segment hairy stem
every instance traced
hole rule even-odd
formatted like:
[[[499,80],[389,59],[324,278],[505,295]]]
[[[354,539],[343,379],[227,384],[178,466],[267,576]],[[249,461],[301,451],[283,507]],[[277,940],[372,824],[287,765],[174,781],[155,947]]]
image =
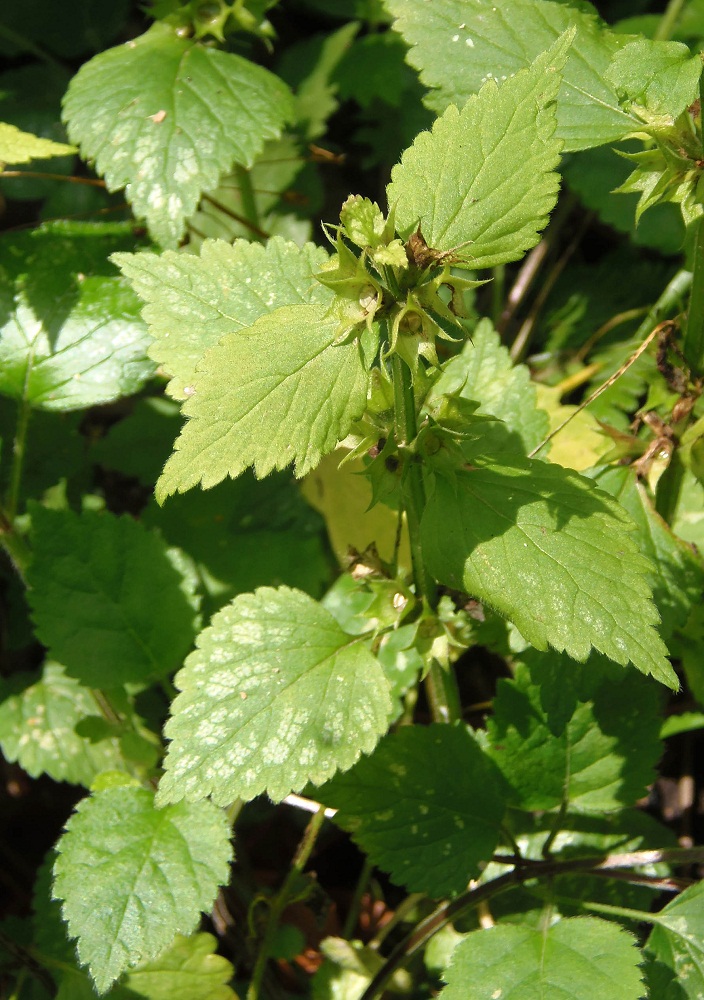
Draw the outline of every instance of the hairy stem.
[[[420,525],[426,502],[425,487],[421,463],[409,447],[415,439],[418,431],[416,409],[411,370],[398,355],[393,355],[394,404],[396,437],[404,462],[402,473],[402,500],[407,520],[416,595],[430,608],[435,608],[437,601],[437,588],[425,565],[421,546]],[[439,722],[451,722],[461,716],[461,704],[456,679],[451,668],[445,669],[434,660],[424,681],[433,719]]]
[[[264,974],[281,916],[292,894],[292,891],[308,860],[325,819],[325,810],[321,807],[312,817],[301,840],[286,878],[270,909],[266,928],[247,993],[247,1000],[259,1000]]]
[[[700,217],[696,225],[696,234],[694,252],[694,262],[691,293],[683,345],[683,354],[692,374],[696,377],[704,374],[704,217]],[[704,105],[704,69],[699,80],[700,108],[700,117],[702,114],[701,109]],[[700,124],[703,156],[704,154],[704,127]]]

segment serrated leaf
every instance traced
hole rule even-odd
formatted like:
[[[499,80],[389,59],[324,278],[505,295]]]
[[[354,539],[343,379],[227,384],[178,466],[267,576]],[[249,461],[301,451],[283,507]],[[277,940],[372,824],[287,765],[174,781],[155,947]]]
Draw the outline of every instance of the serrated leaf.
[[[234,969],[227,959],[215,953],[218,942],[212,934],[199,933],[188,937],[177,936],[169,948],[154,960],[141,964],[126,975],[124,986],[129,996],[131,990],[145,1000],[174,1000],[180,996],[189,1000],[236,1000],[236,995],[228,984],[233,977]]]
[[[647,951],[673,972],[683,992],[682,1000],[697,1000],[704,990],[704,883],[700,882],[687,888],[655,915],[655,925],[646,944]]]
[[[702,66],[700,58],[692,55],[688,46],[679,42],[653,40],[639,37],[616,52],[612,62],[605,74],[605,81],[611,84],[622,98],[642,105],[652,112],[676,119],[697,97]]]
[[[276,801],[312,782],[319,785],[338,770],[351,768],[362,752],[370,753],[385,730],[392,705],[382,668],[361,641],[343,632],[329,613],[304,593],[283,587],[258,589],[254,594],[241,595],[213,617],[212,624],[197,639],[197,648],[175,680],[182,693],[175,699],[165,733],[171,741],[159,790],[160,801],[201,798],[209,794],[216,803],[227,804],[237,798],[250,799],[265,791]]]
[[[84,64],[72,80],[64,100],[64,115],[69,137],[94,164],[111,192],[124,187],[137,217],[145,218],[154,239],[165,246],[174,246],[185,233],[185,219],[194,213],[202,191],[215,187],[220,176],[236,163],[250,167],[267,139],[276,138],[294,111],[290,89],[269,71],[235,54],[222,51],[180,37],[176,26],[157,21],[143,36],[103,52]]]
[[[45,225],[30,232],[6,234],[0,242],[0,392],[15,399],[25,399],[36,407],[57,410],[80,409],[137,392],[155,369],[145,354],[150,339],[139,315],[140,301],[107,260],[110,251],[120,247],[134,247],[135,240],[130,228],[112,225],[62,223]]]
[[[392,171],[392,180],[386,191],[390,207],[395,207],[397,230],[407,237],[419,224],[427,245],[442,252],[456,248],[452,258],[470,262],[473,269],[489,268],[517,259],[537,243],[540,230],[544,228],[557,198],[560,176],[555,172],[562,143],[555,136],[555,99],[570,39],[567,34],[537,58],[532,66],[498,86],[495,80],[487,81],[478,95],[471,97],[460,111],[451,105],[434,124],[431,132],[422,132]],[[428,185],[430,175],[436,183]]]
[[[435,110],[442,111],[452,103],[461,108],[487,79],[504,80],[527,66],[569,28],[576,27],[576,34],[566,64],[557,102],[557,136],[565,140],[565,151],[581,149],[614,141],[635,130],[638,121],[621,109],[617,95],[603,77],[620,43],[616,36],[601,27],[595,15],[587,10],[576,10],[573,4],[551,2],[547,0],[508,0],[500,4],[493,0],[443,0],[420,4],[415,0],[386,0],[389,9],[396,19],[394,27],[411,47],[408,59],[421,73],[421,82],[434,89],[427,100]]]
[[[455,948],[450,966],[444,976],[448,984],[441,994],[442,1000],[487,1000],[492,997],[508,1000],[609,1000],[638,1000],[642,995],[642,980],[639,964],[642,958],[634,937],[616,924],[590,917],[579,917],[560,921],[543,929],[502,925],[470,933]]]
[[[284,133],[279,139],[268,141],[249,171],[239,168],[221,178],[216,188],[203,193],[197,212],[188,220],[190,250],[196,251],[206,238],[216,238],[231,243],[240,237],[250,242],[254,237],[266,234],[291,240],[300,247],[310,240],[313,227],[311,219],[317,215],[322,202],[322,186],[318,167],[305,149],[298,134]],[[257,220],[256,226],[249,222],[249,217]]]
[[[584,205],[595,212],[602,221],[622,232],[628,233],[632,243],[653,248],[664,254],[679,254],[684,240],[685,229],[679,207],[670,203],[662,203],[653,207],[641,217],[636,227],[635,216],[638,196],[634,194],[613,193],[630,175],[630,166],[627,160],[614,154],[616,150],[632,151],[632,144],[622,143],[613,148],[603,147],[586,151],[565,160],[563,175],[568,187],[577,194]],[[636,280],[635,275],[620,294],[638,295],[650,287],[647,282]],[[652,262],[640,260],[633,265],[640,268],[652,266]],[[589,262],[589,272],[594,272],[594,262]]]
[[[633,519],[637,527],[640,551],[649,558],[652,567],[648,576],[655,600],[662,617],[661,635],[668,641],[677,628],[684,626],[691,609],[699,604],[704,586],[704,563],[691,547],[676,536],[663,518],[657,513],[644,487],[633,468],[621,466],[602,470],[594,476],[596,482],[615,497]]]
[[[515,624],[526,640],[539,649],[555,648],[583,662],[593,647],[623,666],[630,660],[639,670],[676,689],[679,683],[666,657],[667,651],[654,627],[659,619],[647,581],[649,563],[637,550],[630,533],[634,527],[627,514],[609,495],[595,489],[589,480],[562,467],[516,457],[509,466],[483,462],[449,475],[437,475],[421,524],[423,550],[429,572],[440,582],[481,599]]]
[[[195,613],[182,579],[170,560],[163,540],[130,518],[86,512],[79,516],[71,512],[49,510],[34,504],[31,509],[35,552],[28,574],[30,589],[28,595],[38,637],[50,649],[51,655],[65,666],[67,673],[90,687],[104,688],[163,676],[179,667],[193,640]]]
[[[593,697],[586,703],[578,704],[560,734],[556,736],[541,702],[541,688],[531,682],[527,668],[519,665],[514,680],[500,680],[494,704],[494,714],[488,721],[490,754],[516,793],[516,805],[525,810],[558,808],[564,800],[572,811],[599,814],[633,804],[646,793],[662,750],[659,732],[661,723],[659,689],[631,670],[619,677],[608,671],[605,680],[596,683]]]
[[[120,769],[124,764],[118,740],[115,736],[94,742],[77,734],[76,728],[80,722],[98,714],[98,706],[90,691],[65,674],[63,667],[50,661],[44,666],[41,676],[31,678],[24,688],[5,698],[0,705],[0,744],[5,760],[18,763],[32,777],[45,773],[55,780],[88,786],[99,772],[110,769]]]
[[[207,492],[196,491],[174,497],[162,507],[152,500],[142,516],[146,526],[157,528],[169,544],[178,546],[194,560],[204,589],[217,603],[218,608],[238,594],[266,584],[285,584],[305,591],[315,597],[319,596],[328,582],[331,568],[319,518],[302,498],[296,485],[286,473],[271,475],[260,481],[247,472],[235,481],[227,480]]]
[[[201,910],[210,909],[219,886],[228,880],[228,864],[231,859],[230,832],[225,816],[209,802],[179,804],[156,809],[152,792],[138,787],[121,787],[98,792],[80,802],[57,845],[58,856],[54,868],[54,897],[63,900],[62,910],[70,935],[78,938],[77,951],[82,964],[88,965],[98,991],[104,993],[119,975],[143,961],[153,960],[170,944],[176,934],[190,934],[197,926]]]
[[[329,255],[308,243],[302,248],[275,236],[264,246],[239,240],[233,245],[214,240],[205,240],[198,256],[167,251],[159,256],[151,253],[115,254],[113,259],[146,304],[143,313],[153,340],[148,353],[172,377],[167,391],[176,398],[187,399],[186,387],[192,387],[197,364],[209,348],[214,347],[224,335],[249,326],[262,316],[282,306],[309,303],[328,303],[332,297],[331,292],[313,278]]]
[[[441,377],[434,383],[428,402],[444,394],[456,396],[480,403],[477,413],[492,415],[505,422],[510,431],[519,436],[527,453],[539,444],[548,433],[548,415],[538,408],[536,386],[531,380],[529,369],[523,365],[514,365],[506,348],[501,345],[499,336],[488,319],[482,319],[472,334],[472,342],[467,341],[461,353],[443,365]],[[485,427],[485,440],[491,438],[492,429],[490,424]]]
[[[207,489],[229,476],[235,478],[251,465],[259,478],[293,463],[296,477],[305,475],[346,436],[352,424],[365,410],[368,378],[356,342],[337,345],[338,323],[322,305],[300,305],[280,308],[259,318],[251,327],[228,334],[199,363],[192,394],[182,409],[188,420],[157,485],[156,496],[160,502],[171,493],[183,492],[199,483]]]
[[[75,147],[48,139],[23,131],[11,124],[0,122],[0,174],[4,166],[30,162],[32,159],[49,158],[56,156],[62,156],[76,152]]]
[[[363,758],[349,773],[338,775],[318,792],[321,801],[339,809],[334,821],[349,832],[375,865],[390,873],[393,881],[413,891],[439,897],[463,891],[471,879],[479,876],[480,864],[490,858],[499,840],[500,826],[505,812],[507,790],[497,770],[464,726],[437,725],[404,727],[384,739],[369,758]]]

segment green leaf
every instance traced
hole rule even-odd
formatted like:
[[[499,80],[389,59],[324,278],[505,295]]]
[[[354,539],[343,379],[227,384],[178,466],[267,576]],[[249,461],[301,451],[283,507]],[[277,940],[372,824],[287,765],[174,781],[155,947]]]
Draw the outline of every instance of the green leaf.
[[[630,534],[634,527],[629,517],[615,501],[571,469],[516,457],[509,466],[486,462],[446,475],[437,474],[421,525],[423,551],[429,571],[440,582],[481,599],[515,624],[526,640],[539,649],[554,648],[584,662],[593,647],[623,666],[630,660],[639,670],[676,689],[679,683],[666,657],[667,651],[654,627],[659,619],[647,581],[649,562],[638,552]]]
[[[199,256],[168,251],[158,256],[152,253],[116,254],[113,259],[146,304],[143,313],[153,340],[149,353],[172,378],[168,392],[177,398],[186,399],[195,379],[196,365],[208,349],[215,346],[225,334],[249,326],[262,316],[286,305],[329,302],[332,297],[328,289],[313,278],[328,257],[325,251],[308,243],[303,248],[275,237],[264,246],[239,240],[232,246],[221,241],[207,240],[202,244]]]
[[[470,933],[454,950],[451,964],[444,977],[449,985],[440,994],[443,1000],[487,1000],[492,997],[508,1000],[609,1000],[638,1000],[642,995],[642,981],[639,963],[642,958],[635,939],[618,925],[590,917],[566,919],[542,929],[503,925]]]
[[[127,991],[133,991],[144,1000],[174,1000],[180,996],[189,1000],[236,1000],[236,993],[227,985],[233,977],[233,967],[227,959],[215,953],[217,939],[211,934],[199,933],[188,937],[177,936],[172,945],[156,959],[141,964],[126,975],[124,986]]]
[[[655,925],[646,944],[647,951],[676,974],[677,982],[688,1000],[696,1000],[704,990],[704,882],[699,882],[683,891],[654,916]]]
[[[0,173],[4,165],[28,163],[33,159],[47,158],[66,155],[75,152],[75,147],[47,139],[22,131],[12,124],[0,122]]]
[[[55,780],[90,786],[94,777],[103,770],[124,768],[124,762],[116,735],[94,742],[77,734],[76,728],[81,722],[98,714],[98,706],[90,691],[65,674],[64,669],[59,664],[47,662],[39,678],[15,675],[12,681],[18,685],[24,681],[24,687],[3,700],[0,706],[0,744],[5,760],[18,763],[33,778],[44,772]]]
[[[206,238],[216,238],[231,243],[240,238],[250,241],[263,234],[282,237],[302,247],[306,240],[310,240],[313,227],[312,220],[322,206],[322,185],[318,167],[298,136],[284,133],[279,139],[267,142],[251,169],[236,168],[234,172],[222,177],[217,187],[204,193],[197,211],[189,220],[189,249],[195,252]]]
[[[111,225],[58,223],[22,233],[5,235],[0,243],[0,392],[17,399],[26,399],[35,407],[57,410],[80,409],[136,392],[154,372],[154,366],[145,355],[149,339],[139,315],[140,303],[106,258],[112,249],[134,246],[135,240],[130,227]]]
[[[370,753],[386,729],[391,706],[387,683],[380,665],[360,641],[343,632],[329,613],[304,593],[284,588],[260,588],[253,594],[243,594],[213,617],[212,624],[199,636],[197,648],[175,680],[182,693],[175,699],[165,733],[171,741],[158,794],[161,801],[201,798],[210,794],[215,802],[226,804],[237,798],[251,799],[265,790],[274,801],[303,788],[309,780],[319,785],[336,771],[350,768],[362,752]]]
[[[632,168],[627,160],[615,154],[615,150],[633,151],[633,144],[622,143],[614,148],[602,147],[581,152],[578,156],[567,158],[564,165],[564,179],[571,190],[576,193],[584,205],[597,213],[599,219],[621,232],[627,233],[633,243],[655,249],[664,254],[678,254],[684,241],[685,229],[679,207],[671,203],[661,203],[652,207],[639,220],[636,227],[635,214],[639,198],[637,194],[613,193],[627,180]],[[650,287],[648,282],[635,278],[635,262],[631,268],[632,280],[621,291],[620,295],[639,295]],[[639,267],[652,266],[652,262],[641,261]],[[599,307],[599,302],[590,304],[590,308]],[[595,267],[591,264],[588,271],[593,272]],[[611,275],[621,276],[618,270]],[[598,280],[595,285],[600,287]]]
[[[606,671],[605,679],[594,684],[594,694],[588,702],[577,705],[561,733],[556,736],[541,703],[541,689],[531,682],[528,670],[519,665],[514,680],[500,680],[493,715],[488,721],[490,753],[517,795],[516,805],[525,810],[556,808],[566,801],[572,811],[597,814],[633,804],[646,793],[662,751],[659,733],[660,690],[632,670],[620,675],[614,669]]]
[[[548,415],[537,406],[536,385],[531,381],[529,369],[523,365],[514,365],[506,348],[501,345],[499,336],[488,319],[482,319],[472,334],[472,342],[467,341],[461,353],[444,364],[440,378],[434,383],[428,402],[444,394],[456,396],[480,403],[477,413],[492,415],[505,422],[510,431],[519,436],[527,454],[547,436],[549,428]],[[490,440],[493,431],[489,423],[484,432]],[[496,450],[492,444],[492,453]]]
[[[173,492],[183,492],[199,483],[207,489],[228,476],[235,478],[251,465],[259,478],[293,463],[296,477],[305,475],[346,436],[354,420],[360,417],[366,406],[367,378],[357,342],[337,344],[338,324],[321,305],[301,305],[281,308],[259,318],[251,327],[231,332],[201,358],[192,393],[182,410],[189,419],[174,445],[175,449],[157,485],[156,496],[160,502]]]
[[[333,75],[344,54],[348,51],[360,29],[360,24],[351,21],[329,34],[307,37],[287,48],[277,66],[278,74],[295,90],[295,110],[296,122],[306,141],[313,141],[325,132],[328,119],[337,110],[339,103],[336,96],[337,88]]]
[[[143,514],[143,522],[150,527],[156,527],[168,543],[179,547],[193,559],[206,592],[217,601],[217,608],[238,594],[269,584],[285,584],[305,591],[315,597],[320,596],[329,579],[331,569],[321,520],[302,498],[296,483],[285,473],[271,475],[260,481],[247,471],[235,481],[227,480],[207,492],[197,491],[175,496],[162,508],[153,500]]]
[[[504,80],[529,65],[565,31],[574,26],[576,33],[564,72],[557,103],[557,136],[565,140],[565,151],[581,149],[614,141],[633,131],[638,121],[621,109],[617,95],[604,77],[613,55],[621,43],[616,36],[601,27],[596,17],[587,10],[576,10],[573,4],[551,2],[547,0],[512,0],[499,4],[492,0],[441,0],[420,4],[415,0],[387,0],[387,5],[396,19],[394,27],[411,47],[408,59],[421,73],[421,82],[434,89],[428,100],[435,110],[442,111],[451,103],[461,108],[487,79]]]
[[[676,629],[684,625],[691,609],[699,604],[704,587],[704,563],[691,547],[677,537],[654,508],[645,488],[632,467],[622,466],[603,470],[594,475],[595,481],[617,499],[637,525],[638,539],[641,552],[649,558],[651,566],[648,576],[656,604],[662,616],[661,635],[668,641]]]
[[[698,55],[692,55],[688,46],[679,42],[654,41],[646,38],[638,38],[616,52],[612,62],[605,74],[605,82],[610,83],[622,99],[641,105],[654,113],[676,119],[697,97],[702,65]]]
[[[321,801],[340,810],[334,820],[349,832],[375,865],[390,873],[393,880],[411,890],[438,897],[463,891],[471,879],[479,876],[481,862],[489,860],[498,842],[500,825],[506,808],[506,788],[496,768],[464,726],[405,726],[385,738],[369,758],[363,758],[350,772],[335,777],[317,793]]]
[[[132,786],[107,789],[94,794],[80,802],[57,845],[58,856],[54,868],[54,897],[63,900],[62,912],[71,936],[78,938],[77,951],[82,964],[88,965],[98,992],[104,992],[120,974],[144,961],[152,961],[170,944],[176,934],[189,934],[197,927],[200,911],[210,909],[220,885],[228,881],[228,864],[231,859],[230,832],[225,816],[209,802],[183,803],[156,810],[152,791]]]
[[[392,171],[392,180],[387,189],[388,205],[396,207],[396,225],[401,234],[408,236],[419,224],[428,246],[445,252],[456,248],[453,259],[470,262],[473,269],[492,267],[517,259],[536,244],[557,198],[560,176],[555,172],[562,143],[555,136],[555,100],[570,39],[566,34],[527,69],[499,85],[493,79],[486,82],[479,94],[470,98],[460,112],[451,105],[435,123],[431,132],[422,132]]]
[[[102,53],[84,64],[72,80],[63,103],[69,137],[94,164],[111,192],[127,186],[126,194],[137,216],[145,218],[154,239],[166,246],[174,246],[184,234],[186,218],[194,212],[202,192],[215,186],[220,176],[235,163],[250,167],[267,139],[276,138],[293,111],[292,97],[286,85],[271,73],[240,56],[198,44],[179,35],[176,27],[159,21],[139,38]]]
[[[163,676],[180,666],[193,641],[195,613],[182,579],[172,565],[162,539],[130,518],[86,512],[79,516],[71,512],[49,510],[34,504],[31,509],[35,549],[28,575],[30,585],[29,598],[38,636],[69,674],[89,687],[106,688]]]

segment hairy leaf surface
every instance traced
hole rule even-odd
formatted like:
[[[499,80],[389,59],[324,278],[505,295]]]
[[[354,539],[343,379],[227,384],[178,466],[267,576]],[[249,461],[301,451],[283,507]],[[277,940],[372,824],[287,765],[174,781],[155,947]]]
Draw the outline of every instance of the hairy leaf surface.
[[[462,352],[444,365],[442,373],[431,389],[430,401],[443,394],[459,396],[480,403],[477,413],[493,415],[504,421],[510,431],[519,436],[527,453],[544,440],[549,428],[548,414],[538,407],[536,385],[531,381],[529,369],[523,365],[514,365],[506,348],[501,344],[499,336],[488,319],[482,319],[472,334],[472,342],[467,341]],[[484,440],[491,439],[492,432],[491,425],[486,425]],[[498,439],[492,446],[500,451],[501,443]]]
[[[676,689],[678,681],[666,657],[667,650],[654,627],[659,619],[647,581],[649,562],[638,552],[630,534],[634,526],[624,511],[610,496],[594,488],[588,479],[561,467],[515,457],[511,465],[485,464],[467,467],[453,474],[436,476],[422,523],[422,543],[429,571],[441,582],[485,601],[515,624],[527,640],[539,650],[551,647],[584,661],[593,647],[621,665],[631,661],[639,670]]]
[[[26,163],[33,159],[50,158],[56,156],[63,156],[75,152],[75,147],[48,139],[23,131],[11,124],[0,122],[0,173],[5,165]]]
[[[520,666],[513,681],[500,680],[494,707],[494,714],[488,721],[490,753],[517,795],[517,805],[525,810],[552,809],[567,801],[571,811],[599,814],[633,804],[644,795],[655,776],[655,767],[661,755],[659,689],[632,670],[620,676],[608,672],[603,682],[594,684],[594,696],[587,702],[576,705],[561,732],[556,735],[541,701],[541,688],[531,683],[528,669]]]
[[[230,333],[206,353],[199,364],[191,397],[184,403],[183,412],[189,418],[158,483],[156,494],[160,502],[173,492],[183,492],[199,483],[207,489],[228,476],[235,478],[251,465],[259,478],[293,463],[296,476],[304,476],[347,434],[353,421],[363,413],[366,403],[367,379],[357,343],[337,344],[338,322],[326,317],[326,308],[318,304],[283,307],[260,317],[251,327]]]
[[[568,57],[558,98],[557,117],[557,136],[565,140],[565,151],[577,150],[614,141],[633,131],[637,120],[622,110],[615,90],[603,77],[620,43],[617,37],[602,27],[595,15],[586,10],[576,10],[573,4],[551,2],[547,0],[512,0],[500,4],[493,0],[435,0],[431,3],[419,3],[415,0],[387,0],[387,6],[396,19],[394,26],[410,46],[409,61],[420,71],[422,82],[433,89],[428,101],[436,111],[443,111],[450,103],[460,107],[489,79],[504,80],[529,65],[567,29],[576,27],[576,35]]]
[[[477,269],[492,267],[517,259],[535,244],[557,199],[560,178],[555,171],[562,143],[555,135],[555,101],[570,39],[568,34],[539,56],[531,67],[499,85],[493,80],[486,82],[478,95],[471,97],[460,111],[451,105],[434,124],[431,132],[421,132],[394,170],[387,191],[389,205],[396,208],[397,229],[407,237],[419,224],[428,246],[444,251],[457,248],[452,257],[468,261]]]
[[[682,1000],[693,1000],[703,994],[704,986],[704,883],[700,882],[685,890],[658,912],[656,925],[653,929],[647,943],[647,950],[676,974],[677,981],[684,993]]]
[[[155,240],[165,246],[174,246],[185,232],[185,219],[194,212],[202,192],[215,186],[221,174],[235,163],[250,167],[267,139],[276,137],[293,112],[292,96],[284,83],[267,70],[238,55],[201,45],[178,35],[176,27],[159,21],[140,37],[104,52],[85,63],[73,78],[63,103],[69,136],[104,177],[109,191],[124,188],[137,216],[145,218]]]
[[[160,801],[201,798],[210,794],[214,801],[225,805],[237,798],[250,799],[265,791],[276,801],[304,787],[307,782],[322,783],[337,770],[350,768],[362,752],[370,753],[386,728],[392,704],[382,668],[361,641],[343,632],[329,613],[304,593],[286,587],[258,589],[254,594],[243,594],[214,616],[212,623],[198,638],[198,647],[175,679],[182,693],[175,699],[165,733],[171,741],[159,790]]]
[[[86,512],[79,516],[70,511],[55,511],[32,505],[33,535],[37,549],[29,572],[29,599],[38,637],[50,650],[52,656],[64,665],[68,674],[90,687],[104,688],[163,676],[180,666],[193,641],[195,613],[183,580],[170,561],[163,540],[130,518]]]
[[[480,862],[489,860],[498,842],[500,825],[505,811],[507,789],[489,758],[463,726],[438,725],[404,727],[384,739],[369,758],[364,758],[349,772],[335,777],[319,793],[320,800],[339,809],[335,821],[349,832],[375,865],[390,873],[393,880],[411,890],[439,897],[463,891],[470,879],[478,877]]]
[[[624,98],[642,105],[656,114],[667,115],[675,119],[694,101],[698,93],[698,84],[701,73],[701,59],[692,55],[688,46],[678,42],[666,42],[639,38],[617,51],[604,79]]]
[[[106,258],[112,249],[136,245],[131,229],[125,226],[65,223],[47,224],[30,232],[6,234],[0,242],[0,392],[18,400],[27,400],[32,406],[55,410],[74,410],[106,402],[138,391],[155,370],[146,353],[150,338],[139,314],[140,301]]]
[[[127,974],[124,985],[128,994],[133,990],[138,996],[154,1000],[175,1000],[180,997],[190,1000],[237,1000],[236,995],[228,984],[233,979],[234,969],[227,959],[215,953],[219,941],[211,934],[198,933],[187,937],[178,935],[168,949],[151,961],[142,963]]]
[[[190,934],[197,926],[201,911],[210,908],[219,886],[228,880],[228,864],[231,858],[230,831],[225,816],[209,802],[182,803],[157,810],[152,791],[132,786],[103,789],[80,802],[57,845],[58,855],[54,868],[54,897],[63,900],[63,914],[70,936],[78,938],[77,951],[82,964],[88,965],[97,989],[103,993],[121,973],[145,960],[154,960],[172,942],[175,934]]]
[[[599,486],[613,495],[633,519],[637,527],[640,550],[650,559],[651,565],[648,577],[662,620],[661,634],[668,641],[677,628],[683,627],[691,610],[699,605],[704,587],[704,563],[698,553],[674,534],[670,527],[654,508],[645,488],[639,481],[633,467],[620,467],[602,470],[594,477]]]
[[[186,399],[195,378],[196,365],[209,348],[214,347],[225,334],[251,325],[261,316],[285,305],[329,302],[333,294],[313,277],[328,257],[324,250],[307,243],[303,248],[275,236],[264,246],[239,240],[234,245],[210,239],[203,243],[198,256],[167,251],[159,256],[148,252],[134,254],[118,253],[112,258],[132,284],[135,291],[146,303],[143,313],[153,340],[148,353],[171,377],[168,390],[175,398]]]
[[[98,714],[98,706],[90,691],[66,675],[62,666],[50,662],[45,664],[41,677],[35,679],[21,690],[5,698],[0,705],[0,745],[6,761],[17,762],[32,778],[44,773],[56,780],[89,786],[94,777],[103,770],[120,769],[124,766],[118,739],[114,737],[94,742],[78,734],[75,728],[83,721]]]
[[[612,1000],[638,1000],[642,995],[642,977],[638,965],[642,958],[634,937],[615,923],[589,917],[580,917],[560,921],[543,930],[525,926],[498,926],[470,933],[455,948],[450,966],[444,976],[448,984],[441,994],[442,1000],[486,1000],[492,996],[506,1000]]]

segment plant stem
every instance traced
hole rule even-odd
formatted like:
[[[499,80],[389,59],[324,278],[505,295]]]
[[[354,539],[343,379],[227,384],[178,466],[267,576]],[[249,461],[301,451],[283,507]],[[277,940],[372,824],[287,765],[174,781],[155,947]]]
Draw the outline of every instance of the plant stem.
[[[695,378],[704,372],[704,215],[696,224],[696,234],[694,250],[694,261],[692,286],[683,345],[683,355]],[[700,110],[700,127],[703,155],[704,153],[704,125],[701,118],[704,105],[704,69],[699,80]]]
[[[267,963],[281,915],[287,904],[293,888],[308,861],[325,818],[325,809],[321,807],[312,817],[301,840],[286,878],[270,909],[268,921],[247,993],[247,1000],[259,1000],[262,983]]]
[[[571,859],[565,861],[524,859],[518,862],[513,870],[467,891],[452,901],[443,904],[421,922],[394,949],[383,966],[373,978],[360,1000],[373,1000],[381,994],[396,970],[406,964],[410,958],[423,948],[429,940],[452,920],[461,916],[481,903],[527,881],[537,878],[551,878],[558,875],[573,873],[608,876],[610,870],[634,868],[659,862],[683,863],[704,859],[704,847],[682,849],[648,850]],[[648,914],[648,922],[657,922],[657,914]],[[628,911],[629,917],[636,911]]]
[[[420,540],[420,524],[426,501],[422,467],[408,448],[414,441],[418,433],[416,411],[411,372],[408,366],[398,355],[393,354],[394,407],[396,436],[399,448],[404,454],[402,485],[403,504],[407,518],[414,579],[417,596],[425,599],[434,608],[436,597],[436,587],[424,564]]]
[[[6,511],[0,509],[0,543],[22,582],[26,585],[26,573],[31,557],[31,552],[24,540],[17,532]]]
[[[544,859],[550,859],[552,846],[563,825],[567,810],[568,804],[567,799],[563,799],[547,837],[543,845],[541,852]]]
[[[365,889],[366,889],[374,866],[369,858],[365,858],[363,866],[356,884],[354,894],[347,913],[343,927],[342,936],[347,939],[351,937],[358,921],[360,908]]]
[[[34,55],[41,61],[50,66],[60,69],[65,69],[61,62],[30,39],[20,33],[5,25],[0,22],[0,36],[4,38],[21,49],[21,51]]]
[[[251,225],[252,231],[258,235],[262,233],[254,189],[252,183],[250,171],[241,165],[237,165],[235,171],[242,201],[242,205],[243,213],[246,219]]]
[[[27,434],[31,412],[31,408],[25,393],[19,406],[13,446],[12,464],[6,506],[6,514],[10,523],[14,522],[18,508]]]
[[[611,915],[638,922],[645,922],[651,924],[658,924],[657,914],[615,906],[608,904],[601,904],[594,902],[583,901],[582,907],[591,911],[602,913],[606,915]]]
[[[505,288],[505,265],[499,265],[493,269],[493,280],[491,286],[491,304],[492,322],[497,329],[502,315],[503,304]]]
[[[668,6],[663,14],[653,37],[657,41],[665,41],[669,39],[673,32],[677,21],[684,5],[685,0],[669,0]]]
[[[426,502],[422,465],[410,448],[418,433],[416,407],[410,367],[395,353],[392,360],[393,368],[394,403],[396,438],[403,461],[401,493],[407,520],[413,572],[416,594],[429,608],[435,609],[437,601],[437,590],[435,582],[428,572],[423,558],[420,530],[421,521]],[[461,704],[455,676],[451,668],[445,669],[434,660],[425,679],[426,691],[433,719],[439,722],[451,722],[461,716]]]
[[[573,410],[571,414],[549,433],[545,439],[529,453],[528,457],[533,458],[569,423],[583,410],[619,379],[647,348],[655,336],[660,332],[664,325],[662,318],[673,310],[691,286],[693,273],[682,270],[675,274],[657,301],[648,312],[635,334],[633,340],[640,341],[640,345],[624,364]]]

